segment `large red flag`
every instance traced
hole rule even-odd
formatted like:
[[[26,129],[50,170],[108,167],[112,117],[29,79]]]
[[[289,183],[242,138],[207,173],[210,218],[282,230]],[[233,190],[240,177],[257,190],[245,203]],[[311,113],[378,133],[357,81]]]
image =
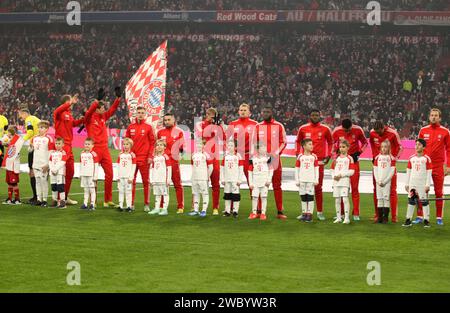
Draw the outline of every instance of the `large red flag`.
[[[137,107],[141,106],[145,107],[148,114],[147,122],[152,124],[156,128],[158,122],[164,111],[166,79],[167,61],[167,41],[164,41],[147,59],[139,68],[126,85],[126,100],[129,111],[129,117],[133,122]]]

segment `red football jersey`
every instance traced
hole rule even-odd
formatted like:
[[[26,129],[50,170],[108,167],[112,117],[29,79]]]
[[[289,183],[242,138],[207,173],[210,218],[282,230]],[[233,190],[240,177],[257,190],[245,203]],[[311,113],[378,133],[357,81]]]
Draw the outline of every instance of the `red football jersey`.
[[[434,165],[438,164],[439,165],[444,163],[446,158],[447,167],[450,167],[450,134],[449,129],[444,127],[439,124],[432,124],[422,128],[419,133],[418,137],[423,139],[426,141],[425,154],[430,157]]]
[[[324,124],[318,123],[315,124],[311,122],[303,125],[299,128],[296,140],[296,154],[298,155],[301,151],[301,143],[303,139],[312,139],[313,145],[313,153],[317,156],[320,161],[327,157],[331,157],[332,147],[332,136],[330,128]]]
[[[379,154],[380,154],[380,148],[382,142],[388,140],[391,145],[391,154],[396,158],[398,158],[402,150],[402,147],[400,137],[397,131],[392,128],[388,126],[385,126],[382,136],[378,135],[373,129],[370,132],[370,137],[369,139],[372,151],[373,158]]]

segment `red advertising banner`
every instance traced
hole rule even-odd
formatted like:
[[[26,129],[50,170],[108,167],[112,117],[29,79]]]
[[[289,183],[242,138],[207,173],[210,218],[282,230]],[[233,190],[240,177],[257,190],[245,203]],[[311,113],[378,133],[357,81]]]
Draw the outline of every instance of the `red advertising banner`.
[[[217,22],[228,23],[273,23],[277,21],[278,13],[275,11],[246,10],[244,11],[217,11],[216,20]]]
[[[426,12],[422,11],[418,12],[405,12],[399,11],[395,13],[395,17],[393,23],[397,25],[420,25],[441,26],[450,26],[450,11],[442,12]]]

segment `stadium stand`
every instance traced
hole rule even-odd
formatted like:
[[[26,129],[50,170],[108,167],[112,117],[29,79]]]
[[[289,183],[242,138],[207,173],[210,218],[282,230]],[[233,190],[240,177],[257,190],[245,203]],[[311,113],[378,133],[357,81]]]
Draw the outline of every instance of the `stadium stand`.
[[[336,26],[314,25],[300,33],[295,26],[280,25],[267,27],[254,25],[242,29],[238,26],[208,25],[189,26],[153,25],[90,25],[84,27],[81,33],[68,33],[64,26],[59,33],[54,27],[38,26],[4,26],[0,28],[6,46],[0,50],[0,113],[10,117],[10,123],[18,123],[16,111],[20,105],[27,104],[33,113],[50,118],[61,94],[78,92],[83,105],[75,107],[75,116],[82,114],[99,86],[124,86],[139,66],[162,40],[158,35],[181,34],[180,38],[169,41],[167,110],[177,114],[179,123],[192,127],[195,116],[202,115],[206,106],[217,106],[225,123],[235,118],[237,105],[244,101],[253,105],[254,118],[259,119],[257,113],[263,104],[270,103],[276,108],[277,118],[285,124],[288,134],[295,134],[297,127],[307,119],[306,115],[310,108],[317,107],[321,109],[328,125],[337,125],[343,117],[349,116],[368,132],[374,119],[382,119],[399,130],[405,138],[413,138],[420,126],[409,122],[420,120],[426,122],[425,116],[431,106],[438,106],[448,115],[450,111],[448,96],[449,65],[447,61],[449,37],[440,33],[440,41],[422,39],[417,42],[396,41],[391,38],[400,38],[404,35],[398,32],[392,35],[392,30],[374,31],[344,30],[340,32]],[[252,34],[255,40],[233,41],[214,39],[195,41],[184,35],[209,32],[225,34],[243,32]],[[125,128],[128,122],[126,109],[124,105],[118,112],[119,117],[110,123],[110,127]],[[435,33],[419,32],[414,28],[412,35],[427,36]],[[448,116],[442,119],[449,122]]]

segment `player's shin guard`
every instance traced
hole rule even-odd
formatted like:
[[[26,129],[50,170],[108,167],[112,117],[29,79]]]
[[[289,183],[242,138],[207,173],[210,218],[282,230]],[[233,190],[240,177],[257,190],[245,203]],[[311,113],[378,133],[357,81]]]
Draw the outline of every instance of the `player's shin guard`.
[[[36,189],[37,199],[40,203],[42,200],[42,190],[41,177],[34,178],[36,179]]]
[[[90,189],[89,187],[85,187],[84,190],[84,205],[87,207],[89,203]]]
[[[252,197],[252,213],[257,214],[258,205],[259,199],[258,197]]]
[[[305,201],[301,201],[301,212],[302,214],[306,214],[307,213],[307,209],[308,203]]]
[[[167,194],[162,198],[164,199],[163,202],[163,209],[166,210],[168,209],[170,197],[169,194],[169,192],[167,192]]]
[[[200,195],[196,193],[194,193],[193,196],[193,203],[194,211],[197,212],[199,211],[199,207]]]
[[[207,193],[202,195],[203,204],[202,211],[205,212],[206,212],[209,205],[209,193]]]
[[[20,198],[19,186],[16,184],[14,185],[13,186],[13,191],[15,196],[15,200],[19,200]]]
[[[267,208],[267,197],[261,197],[261,212],[262,214],[266,214]]]
[[[90,187],[89,189],[90,193],[91,203],[95,208],[96,205],[96,188],[94,187]]]
[[[65,198],[65,188],[64,184],[58,184],[57,186],[57,190],[59,193],[59,198],[62,200],[66,199]]]
[[[406,218],[408,219],[412,219],[414,213],[415,207],[415,205],[409,204],[408,203],[407,209],[407,213]]]
[[[342,218],[341,213],[341,198],[339,197],[340,198],[335,198],[335,206],[336,214],[336,218],[340,220]]]
[[[225,200],[225,210],[227,213],[231,213],[231,200]]]
[[[233,204],[233,212],[237,214],[238,214],[240,205],[240,201],[234,201]]]
[[[9,185],[8,186],[8,199],[11,200],[12,200],[13,191],[13,187]]]
[[[423,207],[423,216],[424,220],[428,220],[429,222],[430,216],[430,208],[429,204],[424,204]]]
[[[302,214],[306,214],[307,212],[307,195],[302,195],[300,196],[301,200],[301,212]]]
[[[41,188],[42,196],[42,201],[45,201],[46,203],[48,196],[48,184],[47,179],[41,178],[41,182],[42,184]]]
[[[125,191],[125,195],[127,208],[131,208],[133,204],[132,202],[132,198],[131,185],[129,184]]]
[[[308,195],[310,194],[306,195],[307,205],[306,213],[312,215],[314,211],[314,195]]]
[[[350,207],[349,198],[347,197],[343,197],[344,210],[345,218],[347,221],[350,217]]]
[[[161,195],[157,195],[156,197],[155,195],[155,210],[158,210],[160,208],[162,197]],[[166,199],[164,199],[164,202],[166,202]]]
[[[124,207],[123,207],[125,195],[125,190],[123,189],[125,189],[122,183],[121,181],[120,183],[120,179],[118,184],[119,198],[119,206],[122,210]]]

